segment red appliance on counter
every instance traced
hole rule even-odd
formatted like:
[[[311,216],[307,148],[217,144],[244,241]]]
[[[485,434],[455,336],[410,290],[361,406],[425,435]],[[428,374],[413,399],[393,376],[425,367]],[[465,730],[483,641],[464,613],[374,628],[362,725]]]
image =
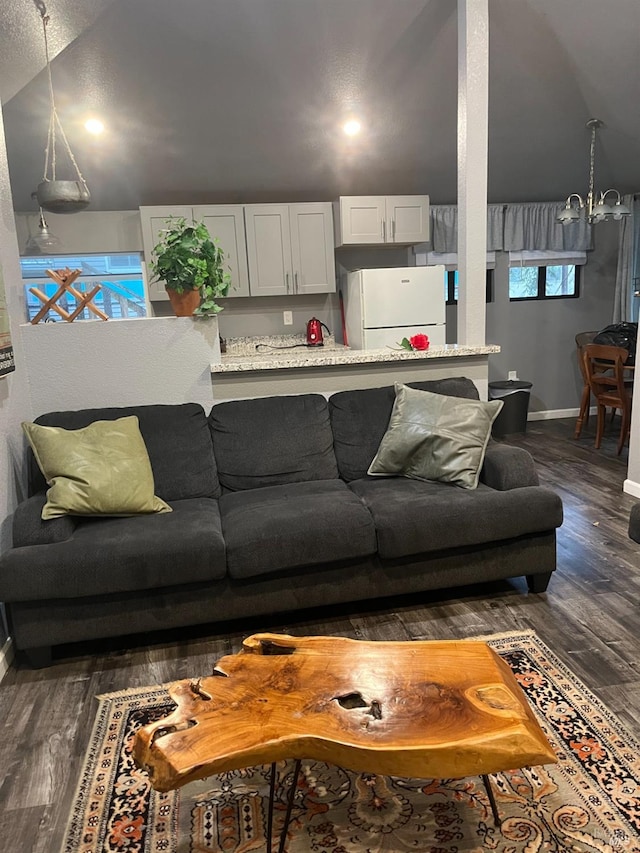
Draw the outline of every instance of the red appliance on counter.
[[[307,346],[322,346],[324,345],[322,328],[324,327],[328,334],[331,334],[328,326],[313,316],[307,323],[306,332],[306,338]]]

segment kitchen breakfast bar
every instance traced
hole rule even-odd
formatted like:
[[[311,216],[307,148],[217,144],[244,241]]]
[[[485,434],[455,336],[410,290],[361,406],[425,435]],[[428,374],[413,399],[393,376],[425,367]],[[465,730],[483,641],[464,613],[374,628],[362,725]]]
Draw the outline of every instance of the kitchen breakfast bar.
[[[211,364],[214,400],[219,400],[301,393],[333,393],[337,391],[388,385],[394,382],[408,382],[457,376],[466,376],[474,381],[482,398],[486,400],[488,387],[488,356],[500,352],[499,345],[474,346],[454,344],[430,348],[426,351],[418,352],[390,348],[370,350],[351,349],[328,339],[323,347],[307,347],[295,336],[229,339],[219,361]]]

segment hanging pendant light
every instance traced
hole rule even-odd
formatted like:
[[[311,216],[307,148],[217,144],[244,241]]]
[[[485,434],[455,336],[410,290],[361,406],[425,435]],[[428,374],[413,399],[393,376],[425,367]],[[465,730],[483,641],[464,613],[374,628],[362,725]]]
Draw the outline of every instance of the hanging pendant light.
[[[50,232],[41,207],[39,213],[38,229],[35,234],[30,235],[25,246],[24,254],[28,255],[49,254],[56,250],[60,242],[59,238]]]
[[[43,209],[39,207],[38,224],[35,233],[31,233],[31,228],[29,228],[29,235],[22,254],[26,256],[43,255],[51,254],[57,251],[61,241],[58,237],[51,232],[45,218]],[[35,201],[37,198],[37,193],[33,192],[30,197]]]
[[[43,178],[37,188],[37,199],[41,209],[56,213],[73,213],[85,209],[90,204],[90,192],[73,155],[56,109],[48,47],[47,30],[49,19],[43,0],[33,0],[42,18],[50,104],[50,116],[46,147]],[[57,179],[57,170],[56,148],[58,132],[70,161],[76,174],[76,179],[70,180]]]

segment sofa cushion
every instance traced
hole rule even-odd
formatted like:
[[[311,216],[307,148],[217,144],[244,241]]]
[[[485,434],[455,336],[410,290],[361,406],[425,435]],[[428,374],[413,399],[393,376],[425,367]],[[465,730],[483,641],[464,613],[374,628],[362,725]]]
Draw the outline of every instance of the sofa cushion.
[[[338,474],[326,398],[320,395],[308,394],[292,396],[278,396],[220,403],[214,406],[209,416],[220,484],[227,490],[236,491],[306,481],[337,478]]]
[[[148,453],[135,415],[114,420],[96,421],[81,429],[73,430],[24,422],[22,425],[39,466],[49,485],[46,502],[42,509],[42,520],[52,519],[65,515],[116,515],[121,516],[171,511],[168,504],[154,495],[154,480]]]
[[[368,469],[368,474],[374,476],[388,476],[399,475],[412,479],[449,482],[467,489],[476,489],[492,425],[503,405],[502,401],[485,402],[423,391],[395,383],[396,396],[389,424],[375,457]]]
[[[334,448],[340,476],[348,482],[365,476],[388,426],[395,398],[394,385],[378,388],[339,392],[332,395],[329,400],[329,408],[334,439]],[[458,397],[480,399],[473,381],[464,377],[406,383],[412,388]]]
[[[222,536],[218,502],[208,497],[172,502],[172,513],[131,517],[95,518],[80,519],[70,538],[58,543],[10,549],[3,554],[0,575],[0,601],[18,601],[72,598],[159,588],[220,579],[226,574],[225,546]]]
[[[376,533],[371,516],[358,497],[339,479],[276,486],[225,494],[220,499],[223,532],[227,548],[228,575],[238,579],[278,572],[299,566],[306,567],[370,555],[376,552]]]
[[[539,486],[525,487],[509,491],[495,491],[481,483],[475,491],[465,490],[450,484],[409,480],[404,478],[365,478],[350,483],[349,488],[364,501],[375,521],[378,541],[378,552],[382,558],[390,559],[451,548],[477,545],[554,529],[562,524],[562,504],[559,496],[550,490]]]
[[[166,501],[175,501],[188,498],[209,497],[218,497],[221,492],[217,476],[211,438],[207,425],[204,409],[199,404],[188,403],[172,405],[152,405],[132,407],[92,409],[47,413],[35,419],[35,423],[47,426],[58,426],[67,429],[80,429],[97,420],[111,420],[132,415],[138,416],[140,431],[144,439],[153,471],[156,495]],[[43,490],[46,484],[30,452],[30,495]]]

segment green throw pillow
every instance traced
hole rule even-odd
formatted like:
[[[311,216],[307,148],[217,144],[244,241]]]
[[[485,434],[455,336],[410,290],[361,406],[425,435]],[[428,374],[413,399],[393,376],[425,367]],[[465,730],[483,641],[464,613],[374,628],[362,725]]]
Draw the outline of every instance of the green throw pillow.
[[[96,421],[81,429],[70,430],[24,422],[22,425],[35,455],[36,460],[49,486],[46,503],[42,511],[42,519],[46,520],[65,515],[93,515],[122,516],[173,511],[164,501],[154,495],[154,478],[146,446],[140,431],[137,416],[130,416],[110,421]]]
[[[432,480],[453,483],[467,489],[476,489],[492,425],[503,404],[502,400],[483,402],[466,398],[452,397],[414,389],[395,383],[396,397],[388,427],[368,471],[370,475],[387,476],[398,475],[420,480]]]

